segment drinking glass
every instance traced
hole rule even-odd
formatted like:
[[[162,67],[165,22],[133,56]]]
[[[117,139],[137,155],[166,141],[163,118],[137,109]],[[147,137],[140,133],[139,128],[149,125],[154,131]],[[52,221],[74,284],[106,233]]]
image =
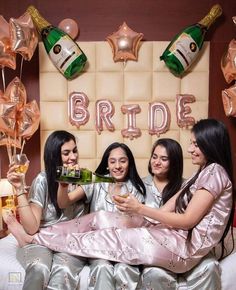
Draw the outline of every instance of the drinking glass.
[[[12,163],[13,161],[15,165],[18,165],[18,167],[14,170],[21,175],[22,179],[22,184],[23,190],[25,190],[29,187],[25,185],[25,175],[28,169],[29,165],[29,161],[26,155],[27,154],[14,154],[12,158]]]
[[[113,201],[113,196],[118,195],[122,197],[126,197],[125,198],[129,196],[129,191],[126,183],[124,182],[114,182],[116,183],[109,184],[109,191],[108,191],[110,199],[114,205],[115,203]]]

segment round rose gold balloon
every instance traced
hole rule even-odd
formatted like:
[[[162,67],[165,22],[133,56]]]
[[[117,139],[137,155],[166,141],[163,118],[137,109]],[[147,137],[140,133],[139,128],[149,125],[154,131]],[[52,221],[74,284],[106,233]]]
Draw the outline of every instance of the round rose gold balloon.
[[[65,18],[67,19],[63,19],[59,24],[58,27],[65,32],[73,39],[75,39],[77,36],[79,32],[79,30],[77,22],[74,20],[69,18]]]

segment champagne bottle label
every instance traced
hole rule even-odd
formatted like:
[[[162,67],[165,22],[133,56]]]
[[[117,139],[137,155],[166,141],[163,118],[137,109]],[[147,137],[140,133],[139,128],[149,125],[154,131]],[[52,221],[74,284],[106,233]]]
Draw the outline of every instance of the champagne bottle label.
[[[75,169],[74,167],[70,167],[58,166],[56,169],[56,179],[58,182],[80,184],[88,184],[92,183],[103,182],[113,183],[116,181],[113,177],[101,175],[96,173],[91,173],[93,172],[85,168]]]
[[[190,35],[185,33],[182,33],[173,43],[171,47],[169,49],[171,53],[173,53],[180,62],[185,70],[193,61],[197,55],[199,51],[199,49],[196,43]]]
[[[57,41],[50,51],[49,50],[49,55],[51,59],[59,69],[63,74],[67,69],[73,62],[79,56],[83,53],[82,52],[76,44],[66,35],[65,35]]]

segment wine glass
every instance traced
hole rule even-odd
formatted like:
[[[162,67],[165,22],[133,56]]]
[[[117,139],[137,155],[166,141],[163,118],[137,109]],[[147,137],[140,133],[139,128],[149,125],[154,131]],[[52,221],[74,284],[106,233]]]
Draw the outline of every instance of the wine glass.
[[[14,154],[12,158],[12,162],[16,165],[18,165],[14,172],[16,172],[20,174],[22,178],[22,187],[24,191],[28,188],[25,183],[25,175],[28,169],[29,165],[29,161],[26,155],[27,154]]]
[[[111,196],[118,195],[122,197],[127,198],[129,196],[129,192],[127,184],[124,182],[116,182],[112,184],[110,190]]]
[[[113,200],[113,196],[117,195],[122,197],[126,198],[128,197],[130,193],[127,184],[124,182],[114,182],[116,183],[109,184],[109,190],[108,192],[113,205],[115,205],[115,204]]]

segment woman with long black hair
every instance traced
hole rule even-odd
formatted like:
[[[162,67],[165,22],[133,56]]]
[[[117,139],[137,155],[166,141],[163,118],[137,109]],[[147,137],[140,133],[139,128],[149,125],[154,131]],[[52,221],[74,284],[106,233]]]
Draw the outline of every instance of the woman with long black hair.
[[[141,217],[146,217],[156,220],[157,224],[144,227],[121,229],[113,227],[95,230],[83,233],[77,233],[65,234],[58,231],[56,236],[51,234],[52,229],[42,231],[32,237],[23,233],[22,229],[17,228],[15,221],[8,222],[10,229],[21,244],[31,242],[48,246],[52,249],[66,252],[71,254],[93,258],[101,258],[136,265],[142,264],[159,266],[177,273],[183,273],[193,268],[220,242],[222,246],[222,258],[224,253],[224,239],[233,223],[234,209],[233,169],[232,162],[230,140],[226,127],[223,123],[214,119],[205,119],[197,122],[192,128],[191,141],[188,151],[191,155],[192,163],[199,167],[197,173],[188,181],[184,187],[159,209],[151,208],[139,202],[132,196],[125,198],[114,196],[118,209],[128,214],[136,214]]]

